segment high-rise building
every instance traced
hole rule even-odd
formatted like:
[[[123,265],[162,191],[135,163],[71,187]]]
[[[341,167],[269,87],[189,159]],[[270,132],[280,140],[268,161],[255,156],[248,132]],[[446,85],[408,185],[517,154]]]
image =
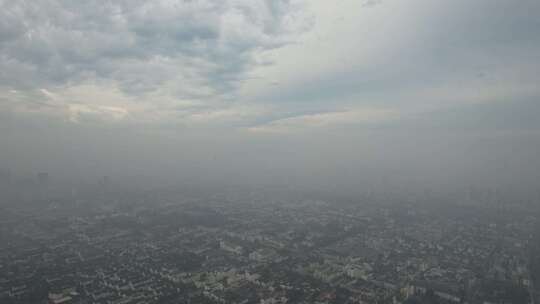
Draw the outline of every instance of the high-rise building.
[[[99,183],[100,185],[101,190],[102,194],[106,194],[110,192],[110,184],[111,182],[109,176],[103,176]]]
[[[11,171],[8,169],[0,168],[0,186],[7,185],[9,185],[11,182]]]
[[[48,186],[49,182],[49,174],[46,172],[41,172],[37,174],[38,184],[41,188],[42,187]]]

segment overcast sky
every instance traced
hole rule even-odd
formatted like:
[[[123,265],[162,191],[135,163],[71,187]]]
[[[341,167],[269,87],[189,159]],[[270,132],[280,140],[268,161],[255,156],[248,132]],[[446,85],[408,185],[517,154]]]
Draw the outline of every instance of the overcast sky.
[[[435,180],[439,183],[516,182],[538,184],[540,141],[540,0],[311,0],[222,0],[88,1],[66,0],[0,0],[0,166],[23,172],[47,171],[59,175],[159,176],[220,181],[255,181],[355,187],[359,183],[375,183],[389,178],[416,185]]]

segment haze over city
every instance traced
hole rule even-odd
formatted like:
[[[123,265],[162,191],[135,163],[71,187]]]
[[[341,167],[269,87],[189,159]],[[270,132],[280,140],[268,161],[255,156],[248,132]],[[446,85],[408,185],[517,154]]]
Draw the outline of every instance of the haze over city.
[[[525,184],[536,188],[539,180],[539,74],[538,1],[370,1],[346,1],[122,1],[101,3],[69,1],[2,1],[0,103],[2,152],[0,158],[1,166],[25,173],[45,171],[67,178],[104,175],[207,180],[212,182],[267,183],[289,181],[306,185],[334,184],[353,189],[361,182],[388,180],[453,186],[457,184]]]

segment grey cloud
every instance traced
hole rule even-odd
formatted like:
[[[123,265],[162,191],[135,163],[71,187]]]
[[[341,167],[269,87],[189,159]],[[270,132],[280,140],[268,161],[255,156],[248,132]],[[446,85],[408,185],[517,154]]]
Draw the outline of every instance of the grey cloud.
[[[499,134],[503,134],[511,132],[522,133],[540,134],[540,122],[537,118],[538,113],[540,113],[540,104],[536,98],[517,98],[511,101],[505,100],[496,101],[489,103],[472,104],[465,106],[460,106],[409,116],[398,122],[394,121],[389,125],[394,126],[399,125],[404,128],[408,128],[416,130],[429,130],[433,131],[452,130],[458,132],[477,132],[494,135]]]
[[[474,87],[476,94],[471,94],[473,101],[483,101],[481,92],[487,92],[506,87],[518,91],[521,86],[533,86],[539,79],[536,72],[540,67],[540,41],[537,37],[540,19],[536,12],[540,11],[540,2],[533,0],[527,0],[517,3],[505,0],[485,1],[468,1],[461,0],[444,3],[430,3],[430,14],[414,19],[419,25],[406,27],[402,24],[395,24],[395,31],[409,38],[392,49],[386,49],[372,63],[368,62],[359,66],[341,64],[341,68],[322,75],[317,75],[302,81],[301,85],[287,86],[271,91],[260,99],[272,100],[276,104],[289,105],[295,108],[323,108],[339,100],[339,106],[364,103],[396,106],[404,108],[412,107],[420,103],[437,103],[439,99],[454,98],[457,103],[464,102],[461,93]],[[448,88],[448,92],[439,96],[418,97],[408,93],[438,87]],[[510,98],[502,95],[493,97],[491,101]],[[347,54],[346,61],[354,61],[354,54]]]
[[[364,7],[373,7],[382,3],[382,0],[364,0],[361,2],[361,6]]]
[[[288,15],[294,13],[294,7],[286,1],[241,1],[237,2],[205,0],[189,1],[120,1],[99,3],[87,1],[49,0],[32,1],[1,1],[0,6],[0,19],[2,23],[0,34],[0,69],[4,71],[0,76],[0,84],[19,88],[72,84],[94,77],[118,81],[126,92],[137,93],[152,90],[163,82],[172,78],[172,67],[153,65],[152,60],[156,58],[170,59],[170,64],[174,64],[174,74],[185,73],[184,78],[197,79],[196,84],[212,88],[212,94],[230,94],[249,68],[255,64],[251,57],[254,51],[277,47],[287,43],[285,37],[291,31],[284,22]],[[183,73],[185,66],[191,66],[189,72]]]

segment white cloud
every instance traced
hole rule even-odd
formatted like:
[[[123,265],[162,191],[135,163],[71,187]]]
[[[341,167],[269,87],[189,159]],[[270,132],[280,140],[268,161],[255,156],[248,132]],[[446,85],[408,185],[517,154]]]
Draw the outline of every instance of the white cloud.
[[[69,122],[70,121],[74,123],[87,122],[113,122],[121,120],[125,118],[129,114],[127,110],[122,108],[109,106],[91,105],[74,104],[70,104],[68,107]]]
[[[251,127],[248,130],[255,133],[283,133],[303,131],[315,128],[341,126],[346,125],[379,123],[397,117],[398,113],[394,110],[388,109],[362,108],[364,109],[354,109],[335,112],[330,112],[302,115],[275,120],[268,123]]]

